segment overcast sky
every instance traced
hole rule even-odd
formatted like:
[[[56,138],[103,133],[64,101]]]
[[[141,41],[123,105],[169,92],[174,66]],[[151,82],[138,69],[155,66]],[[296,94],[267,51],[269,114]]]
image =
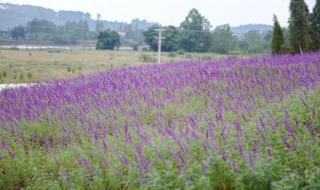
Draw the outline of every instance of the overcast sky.
[[[103,19],[113,21],[125,21],[129,22],[135,18],[145,19],[165,25],[178,25],[185,17],[191,8],[195,8],[199,10],[201,14],[208,18],[213,26],[228,23],[234,26],[242,24],[257,23],[272,24],[272,15],[276,13],[282,25],[287,25],[288,15],[289,17],[288,8],[290,0],[0,0],[1,3],[11,3],[37,5],[57,10],[76,10],[91,13],[92,17],[96,18],[97,13],[101,14]],[[306,0],[310,10],[312,10],[316,0]]]

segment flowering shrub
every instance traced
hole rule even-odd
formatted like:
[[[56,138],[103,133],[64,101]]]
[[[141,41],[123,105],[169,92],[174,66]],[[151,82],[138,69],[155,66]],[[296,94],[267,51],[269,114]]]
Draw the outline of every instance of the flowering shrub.
[[[247,189],[320,189],[320,135],[320,53],[311,53],[300,56],[288,55],[275,57],[267,56],[248,58],[230,58],[219,60],[204,61],[196,60],[173,63],[116,69],[68,80],[56,81],[15,89],[7,89],[0,92],[0,189],[200,189],[216,189],[220,190]]]

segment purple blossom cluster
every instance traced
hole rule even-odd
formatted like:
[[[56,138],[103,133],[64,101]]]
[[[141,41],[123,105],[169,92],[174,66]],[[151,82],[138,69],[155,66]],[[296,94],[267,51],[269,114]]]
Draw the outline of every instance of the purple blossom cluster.
[[[237,58],[233,57],[220,60],[190,60],[173,63],[149,65],[117,69],[66,80],[55,81],[16,89],[7,89],[0,92],[0,156],[7,154],[15,160],[15,153],[8,144],[15,144],[38,142],[48,154],[60,149],[71,148],[73,152],[75,163],[93,173],[97,172],[92,160],[99,160],[105,168],[116,168],[118,164],[126,170],[135,169],[142,179],[147,177],[147,173],[157,168],[164,168],[172,164],[181,173],[190,163],[200,163],[202,173],[206,172],[214,157],[221,157],[236,173],[239,160],[246,162],[249,168],[254,168],[256,157],[272,157],[274,148],[278,146],[278,141],[289,153],[294,153],[296,145],[302,142],[296,130],[307,130],[312,140],[317,141],[316,129],[309,123],[302,127],[290,121],[290,112],[285,106],[281,107],[284,118],[274,116],[272,110],[285,103],[285,99],[296,96],[315,117],[319,117],[308,105],[308,92],[317,89],[320,83],[320,53],[310,53],[302,55],[266,56],[247,58]],[[280,133],[277,143],[269,136]],[[79,147],[86,152],[79,151]]]

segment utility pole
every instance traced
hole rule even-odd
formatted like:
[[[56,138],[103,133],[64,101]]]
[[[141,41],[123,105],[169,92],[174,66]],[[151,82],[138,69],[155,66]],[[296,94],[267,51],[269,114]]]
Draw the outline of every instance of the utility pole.
[[[161,50],[162,36],[162,32],[166,30],[164,29],[158,28],[160,29],[156,29],[154,30],[159,32],[158,43],[158,64],[162,63],[161,62]]]

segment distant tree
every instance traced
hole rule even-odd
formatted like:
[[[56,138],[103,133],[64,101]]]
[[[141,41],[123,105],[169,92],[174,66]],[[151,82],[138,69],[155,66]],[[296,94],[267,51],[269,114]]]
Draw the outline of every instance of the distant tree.
[[[278,54],[282,53],[284,44],[284,39],[283,32],[276,15],[275,14],[273,18],[274,24],[273,31],[272,42],[271,44],[272,54]]]
[[[67,21],[65,25],[64,24],[64,29],[66,32],[70,32],[74,33],[78,32],[82,33],[87,32],[89,31],[89,27],[87,21],[83,21],[81,20],[79,21]]]
[[[236,45],[234,49],[249,53],[267,53],[271,52],[271,47],[273,31],[271,30],[261,31],[255,30],[251,30],[246,33],[242,34],[235,35],[237,38],[234,40]]]
[[[251,30],[244,34],[244,40],[248,42],[249,43],[256,43],[261,42],[262,38],[262,37],[259,31],[255,30]]]
[[[237,48],[242,51],[247,52],[249,47],[249,43],[244,39],[241,39],[236,41],[237,45]]]
[[[210,33],[209,33],[211,26],[209,21],[205,17],[201,15],[197,9],[192,9],[189,13],[185,19],[180,25],[180,27],[183,31],[181,34],[180,42],[179,43],[181,48],[188,51],[193,52],[197,51],[198,52],[204,52],[209,50],[210,48]]]
[[[248,47],[248,52],[251,53],[263,53],[267,51],[265,48],[264,43],[260,42],[255,42],[257,43],[250,43]]]
[[[148,44],[153,51],[157,51],[158,49],[158,36],[159,32],[154,29],[163,28],[166,30],[163,33],[163,37],[161,49],[164,51],[170,52],[171,51],[175,51],[179,49],[179,36],[180,32],[179,32],[178,28],[174,27],[175,26],[162,27],[159,25],[155,25],[151,27],[148,30],[143,33],[145,39],[145,43]]]
[[[290,33],[288,28],[287,27],[283,27],[282,29],[284,37],[284,45],[287,50],[287,53],[289,51],[290,43]]]
[[[97,44],[96,45],[96,49],[105,50],[103,49],[112,50],[116,48],[119,48],[120,44],[120,38],[119,34],[115,31],[112,31],[108,29],[109,30],[104,31],[99,33],[98,38]]]
[[[294,53],[301,53],[304,51],[308,50],[310,45],[309,24],[309,12],[308,7],[304,0],[291,0],[290,7],[289,29],[290,33],[290,42],[291,48]]]
[[[70,21],[66,22],[66,23],[63,28],[63,32],[67,34],[71,34],[73,36],[77,39],[84,39],[84,41],[87,37],[89,32],[89,27],[87,21],[83,21],[81,20],[79,21]]]
[[[126,44],[126,46],[133,46],[135,50],[136,49],[137,49],[139,45],[143,45],[144,43],[144,39],[145,39],[143,34],[144,30],[142,30],[137,27],[137,22],[136,24],[126,25],[122,26],[120,31],[124,33],[124,40],[123,40]]]
[[[269,44],[270,46],[270,44],[272,40],[273,34],[273,30],[267,30],[269,31],[265,31],[264,34],[263,40],[266,42],[270,42]]]
[[[259,31],[255,30],[251,30],[244,34],[241,45],[247,49],[247,52],[252,53],[261,53],[265,50],[263,40],[263,38]]]
[[[232,31],[231,33],[231,28],[229,24],[224,24],[226,25],[221,25],[216,27],[212,35],[212,49],[214,52],[223,53],[227,53],[231,50],[233,49],[234,43],[234,37]]]
[[[315,6],[313,10],[313,12],[310,16],[310,25],[311,43],[311,48],[314,50],[319,50],[320,48],[320,0],[317,0]]]
[[[163,51],[167,51],[168,52],[172,51],[176,51],[180,48],[179,45],[179,41],[180,33],[178,29],[174,26],[168,26],[164,32],[163,34],[164,38],[162,47]]]
[[[17,26],[13,28],[10,32],[10,36],[14,39],[16,40],[21,39],[25,39],[26,35],[26,31],[24,26]]]
[[[273,30],[266,30],[268,31],[263,31],[262,34],[262,41],[264,49],[264,51],[270,51],[271,53],[271,47],[273,32]]]
[[[57,28],[55,24],[53,22],[45,20],[33,19],[32,21],[28,22],[26,28],[28,33],[55,33],[57,32]]]
[[[146,44],[150,46],[151,50],[156,51],[157,51],[158,47],[158,41],[157,36],[158,38],[158,33],[155,29],[159,28],[162,26],[155,24],[157,25],[154,25],[144,32],[143,33],[145,40],[144,40]]]
[[[77,43],[79,39],[78,39],[73,35],[69,33],[62,32],[60,33],[54,34],[50,36],[51,37],[47,39],[50,41],[51,41],[56,44],[62,45],[66,45],[75,44]]]
[[[209,20],[205,18],[205,17],[201,15],[197,9],[191,9],[184,21],[180,24],[180,28],[181,28],[185,30],[193,30],[202,31],[206,31],[210,30],[211,26]]]

